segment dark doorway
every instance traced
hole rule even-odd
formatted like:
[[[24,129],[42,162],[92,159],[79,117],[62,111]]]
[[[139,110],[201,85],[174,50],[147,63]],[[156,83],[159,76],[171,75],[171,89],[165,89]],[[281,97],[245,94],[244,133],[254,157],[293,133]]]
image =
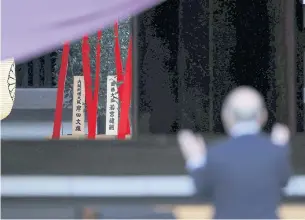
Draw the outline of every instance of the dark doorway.
[[[236,0],[236,12],[235,16],[236,22],[236,46],[231,61],[231,66],[230,71],[237,86],[242,85],[248,85],[257,89],[264,96],[269,112],[269,119],[265,129],[269,131],[275,120],[276,104],[275,68],[274,60],[275,56],[273,53],[271,44],[272,36],[270,29],[271,29],[271,20],[269,20],[268,5],[268,0],[246,0],[242,1]]]
[[[198,0],[194,1],[182,0],[178,1],[168,0],[163,4],[141,15],[140,20],[141,27],[139,31],[140,56],[140,123],[145,121],[140,128],[140,134],[144,131],[151,133],[174,133],[180,128],[189,128],[195,131],[208,132],[223,132],[220,117],[221,104],[226,94],[233,88],[240,85],[249,85],[254,87],[262,93],[267,103],[269,111],[269,120],[266,127],[268,131],[275,120],[276,97],[275,76],[274,72],[275,66],[274,48],[272,48],[272,39],[270,15],[267,0],[232,0],[228,1],[218,0],[211,1],[207,0]],[[147,120],[143,119],[146,114]]]
[[[179,1],[175,0],[169,0],[164,3],[146,12],[139,16],[139,33],[138,37],[139,45],[139,94],[139,112],[140,116],[139,121],[139,133],[171,133],[176,131],[177,108],[177,71],[176,67],[177,63],[178,43],[179,26],[178,15]]]

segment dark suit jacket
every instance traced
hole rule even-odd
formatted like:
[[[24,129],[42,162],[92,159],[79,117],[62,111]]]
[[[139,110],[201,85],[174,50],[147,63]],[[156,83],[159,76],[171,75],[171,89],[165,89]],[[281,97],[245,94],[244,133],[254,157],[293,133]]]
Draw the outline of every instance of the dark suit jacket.
[[[197,194],[201,196],[209,194],[215,207],[215,213],[214,218],[230,219],[263,219],[272,219],[277,218],[277,207],[280,203],[282,188],[286,186],[290,175],[289,148],[288,146],[279,147],[272,144],[270,138],[261,134],[257,135],[246,135],[230,139],[209,148],[207,155],[206,166],[189,171],[193,179],[197,190]]]

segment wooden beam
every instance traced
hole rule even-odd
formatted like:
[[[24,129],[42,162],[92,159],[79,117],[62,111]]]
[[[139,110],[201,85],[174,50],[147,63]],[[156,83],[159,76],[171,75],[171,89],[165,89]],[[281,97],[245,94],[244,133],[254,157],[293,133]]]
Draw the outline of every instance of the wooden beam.
[[[296,32],[295,25],[295,1],[289,0],[284,0],[284,30],[284,39],[286,55],[286,61],[285,72],[287,84],[287,89],[288,121],[288,125],[294,135],[296,132],[296,117],[297,119],[296,110],[297,105],[296,98],[296,41],[295,30]]]

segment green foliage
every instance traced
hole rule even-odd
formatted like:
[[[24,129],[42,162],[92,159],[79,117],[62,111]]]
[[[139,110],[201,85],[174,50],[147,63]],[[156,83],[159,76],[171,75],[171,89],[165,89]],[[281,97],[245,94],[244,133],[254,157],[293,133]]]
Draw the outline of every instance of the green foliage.
[[[101,64],[100,81],[99,100],[98,111],[100,115],[105,115],[106,97],[106,84],[108,75],[115,75],[116,73],[114,58],[114,33],[113,26],[102,30],[101,51]],[[64,107],[68,108],[72,106],[73,92],[73,76],[83,75],[82,62],[82,41],[81,39],[70,44],[70,51],[69,62],[66,81],[65,88],[65,98]],[[125,62],[127,55],[128,46],[130,30],[130,19],[119,22],[119,35],[123,67],[125,67]],[[90,57],[91,75],[93,80],[92,84],[94,87],[95,76],[96,60],[96,56],[97,34],[95,33],[89,37],[90,49]],[[61,54],[62,50],[58,50],[58,59],[56,63],[56,71],[57,75],[59,72],[61,61]]]

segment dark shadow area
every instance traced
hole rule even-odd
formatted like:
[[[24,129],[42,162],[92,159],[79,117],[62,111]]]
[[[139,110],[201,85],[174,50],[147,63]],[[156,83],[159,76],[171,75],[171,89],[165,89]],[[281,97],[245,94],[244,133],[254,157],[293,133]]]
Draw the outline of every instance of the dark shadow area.
[[[145,119],[145,113],[146,115],[146,120],[149,123],[148,128],[140,128],[140,133],[144,130],[148,130],[152,133],[170,133],[175,131],[175,123],[177,116],[177,72],[176,67],[178,47],[178,11],[179,1],[173,0],[169,0],[164,3],[146,12],[139,16],[139,23],[140,27],[138,39],[139,39],[139,62],[140,66],[139,85],[140,98],[139,103],[140,121]]]
[[[258,0],[254,1],[250,0],[242,1],[237,0],[236,3],[236,46],[231,62],[231,69],[230,71],[237,86],[244,85],[248,85],[257,89],[264,97],[269,113],[269,119],[265,130],[270,131],[272,125],[275,121],[276,103],[275,73],[271,53],[272,53],[270,45],[271,36],[270,33],[270,25],[267,0]]]
[[[300,132],[304,131],[304,124],[305,120],[304,115],[305,111],[304,110],[304,77],[304,61],[305,55],[304,57],[305,47],[305,32],[303,27],[304,23],[303,18],[303,6],[300,0],[295,0],[296,6],[296,54],[296,63],[297,61],[296,70],[296,80],[297,90],[296,88],[297,94],[297,131]]]
[[[211,84],[210,69],[210,49],[209,16],[209,0],[197,1],[180,0],[179,15],[179,53],[177,61],[179,80],[178,87],[179,85],[179,128],[188,128],[197,131],[207,131],[210,127],[209,119],[210,107],[210,88]]]
[[[220,117],[221,104],[225,96],[232,88],[242,85],[250,85],[259,90],[265,98],[269,112],[269,120],[266,126],[268,132],[275,120],[276,106],[276,98],[274,50],[270,47],[272,38],[270,28],[268,1],[264,0],[255,1],[251,0],[239,1],[232,0],[228,1],[217,0],[210,6],[208,0],[196,1],[189,1],[185,0],[175,1],[171,0],[141,15],[139,19],[141,26],[139,31],[140,69],[140,117],[149,122],[149,128],[140,128],[140,132],[159,133],[175,133],[178,128],[189,128],[195,131],[206,132],[223,132]]]

